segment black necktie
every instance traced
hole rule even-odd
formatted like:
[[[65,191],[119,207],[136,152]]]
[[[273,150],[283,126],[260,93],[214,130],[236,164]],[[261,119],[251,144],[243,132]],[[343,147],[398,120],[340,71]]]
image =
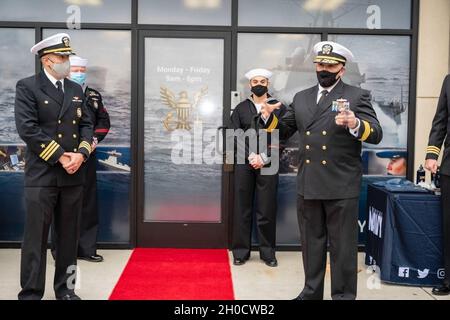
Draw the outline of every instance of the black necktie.
[[[329,92],[327,90],[323,90],[322,89],[320,98],[317,104],[320,105],[328,94]]]
[[[58,97],[60,103],[62,104],[64,99],[64,93],[62,89],[62,82],[58,80],[56,83],[57,87]]]
[[[63,93],[62,88],[62,82],[58,80],[56,83],[58,91],[59,92]]]

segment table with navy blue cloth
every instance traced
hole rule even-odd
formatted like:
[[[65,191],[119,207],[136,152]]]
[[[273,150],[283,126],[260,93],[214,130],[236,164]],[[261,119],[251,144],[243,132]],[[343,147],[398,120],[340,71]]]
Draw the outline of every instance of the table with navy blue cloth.
[[[441,283],[444,273],[442,251],[442,225],[440,196],[433,193],[400,192],[388,191],[386,187],[369,184],[368,188],[367,201],[367,231],[366,256],[365,261],[366,265],[376,265],[382,281],[391,283],[418,286],[433,286]]]

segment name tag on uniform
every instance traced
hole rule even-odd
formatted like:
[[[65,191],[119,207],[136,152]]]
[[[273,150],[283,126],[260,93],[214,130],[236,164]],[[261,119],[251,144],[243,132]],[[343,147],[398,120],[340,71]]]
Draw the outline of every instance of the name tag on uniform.
[[[82,100],[78,97],[73,97],[72,102],[82,102]]]

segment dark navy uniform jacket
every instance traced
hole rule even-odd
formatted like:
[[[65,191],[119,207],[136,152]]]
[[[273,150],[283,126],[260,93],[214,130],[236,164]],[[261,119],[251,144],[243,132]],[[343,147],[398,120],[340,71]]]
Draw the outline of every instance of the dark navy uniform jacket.
[[[58,161],[64,152],[75,152],[82,153],[87,160],[91,152],[91,146],[93,131],[93,116],[84,103],[84,94],[82,88],[76,83],[68,79],[64,79],[64,97],[62,101],[58,91],[42,70],[39,74],[21,80],[16,84],[15,116],[16,126],[19,134],[28,147],[25,158],[25,187],[55,187],[81,185],[84,181],[84,174],[83,165],[75,174],[69,175]]]
[[[86,98],[87,104],[91,111],[94,116],[94,128],[93,137],[97,139],[98,142],[102,141],[108,133],[110,128],[110,118],[108,113],[105,107],[104,107],[101,95],[98,91],[93,89],[87,86],[84,92]]]
[[[257,117],[258,113],[253,101],[249,98],[248,98],[236,106],[231,116],[232,129],[241,129],[245,132],[250,129],[258,130],[259,129],[267,131],[267,143],[268,145],[263,148],[257,144],[256,146],[256,150],[250,150],[248,139],[245,140],[245,163],[249,164],[248,157],[251,152],[258,154],[263,152],[269,157],[271,156],[271,132],[276,126],[273,122],[271,126],[265,126],[264,122],[261,117]],[[283,104],[279,109],[275,110],[273,113],[280,117],[286,112],[286,108]],[[239,139],[239,134],[235,144],[235,159],[237,155],[238,147],[243,140],[243,138]],[[273,147],[279,148],[279,146],[272,146]],[[283,144],[283,141],[279,142]],[[240,147],[244,149],[244,146]]]
[[[435,115],[432,123],[432,127],[430,132],[426,154],[426,159],[438,159],[441,149],[441,147],[445,139],[445,148],[442,161],[440,168],[440,174],[450,175],[450,141],[446,138],[450,132],[450,75],[447,75],[443,83]]]
[[[274,122],[278,122],[277,127],[280,131],[280,137],[286,139],[297,131],[300,135],[299,144],[299,166],[297,182],[298,193],[306,199],[330,200],[335,199],[345,199],[358,197],[360,192],[362,173],[362,161],[361,156],[362,142],[377,144],[382,140],[382,130],[372,105],[369,91],[345,84],[341,79],[320,105],[317,104],[318,85],[297,93],[294,98],[285,115],[280,120],[272,114],[266,126],[270,126]],[[341,98],[350,101],[350,108],[361,121],[357,137],[353,136],[348,129],[335,124],[335,117],[337,113],[332,107],[332,102]]]

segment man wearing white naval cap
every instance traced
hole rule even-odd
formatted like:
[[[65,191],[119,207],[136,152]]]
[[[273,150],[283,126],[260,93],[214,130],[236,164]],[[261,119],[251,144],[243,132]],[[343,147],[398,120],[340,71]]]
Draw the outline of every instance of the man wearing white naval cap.
[[[83,162],[90,157],[93,127],[92,116],[85,105],[82,88],[74,82],[66,78],[70,71],[69,55],[73,55],[69,34],[59,33],[45,39],[31,48],[32,53],[39,56],[44,69],[36,75],[21,80],[16,84],[15,116],[16,126],[19,134],[27,146],[25,161],[25,199],[27,212],[21,258],[21,289],[18,298],[22,300],[33,300],[42,299],[45,287],[47,241],[50,226],[53,221],[58,249],[55,262],[54,288],[56,299],[65,300],[80,300],[74,291],[75,283],[77,245],[79,230],[79,217],[81,212],[83,183],[85,178]]]
[[[267,146],[257,145],[255,150],[251,150],[252,146],[245,138],[236,140],[237,153],[245,153],[245,163],[235,163],[235,188],[232,243],[233,260],[234,265],[242,265],[250,258],[251,244],[252,214],[254,209],[256,220],[256,225],[258,234],[260,258],[268,267],[276,267],[278,263],[275,254],[277,197],[278,173],[270,175],[261,174],[261,168],[269,164],[270,150],[280,150],[271,143],[271,132],[274,128],[266,128],[267,136]],[[270,96],[268,92],[269,80],[273,73],[268,70],[259,68],[250,70],[245,75],[249,82],[251,96],[237,105],[232,114],[231,119],[233,129],[244,134],[249,130],[254,130],[258,134],[259,128],[263,129],[264,123],[260,116],[260,112],[263,105]],[[283,109],[277,110],[278,117],[285,109],[283,105]]]
[[[296,94],[284,117],[279,119],[272,112],[271,106],[265,105],[262,111],[269,127],[275,120],[281,138],[287,138],[298,131],[300,135],[299,144],[300,155],[297,183],[298,190],[297,205],[305,279],[304,288],[296,299],[301,300],[319,300],[323,299],[327,251],[327,244],[329,243],[331,271],[331,295],[333,299],[355,299],[357,292],[357,272],[358,206],[362,175],[361,150],[363,142],[377,144],[382,140],[382,130],[370,100],[370,93],[363,89],[345,84],[342,79],[345,72],[345,64],[353,58],[351,51],[342,45],[329,41],[318,42],[314,47],[316,69],[318,84]]]

